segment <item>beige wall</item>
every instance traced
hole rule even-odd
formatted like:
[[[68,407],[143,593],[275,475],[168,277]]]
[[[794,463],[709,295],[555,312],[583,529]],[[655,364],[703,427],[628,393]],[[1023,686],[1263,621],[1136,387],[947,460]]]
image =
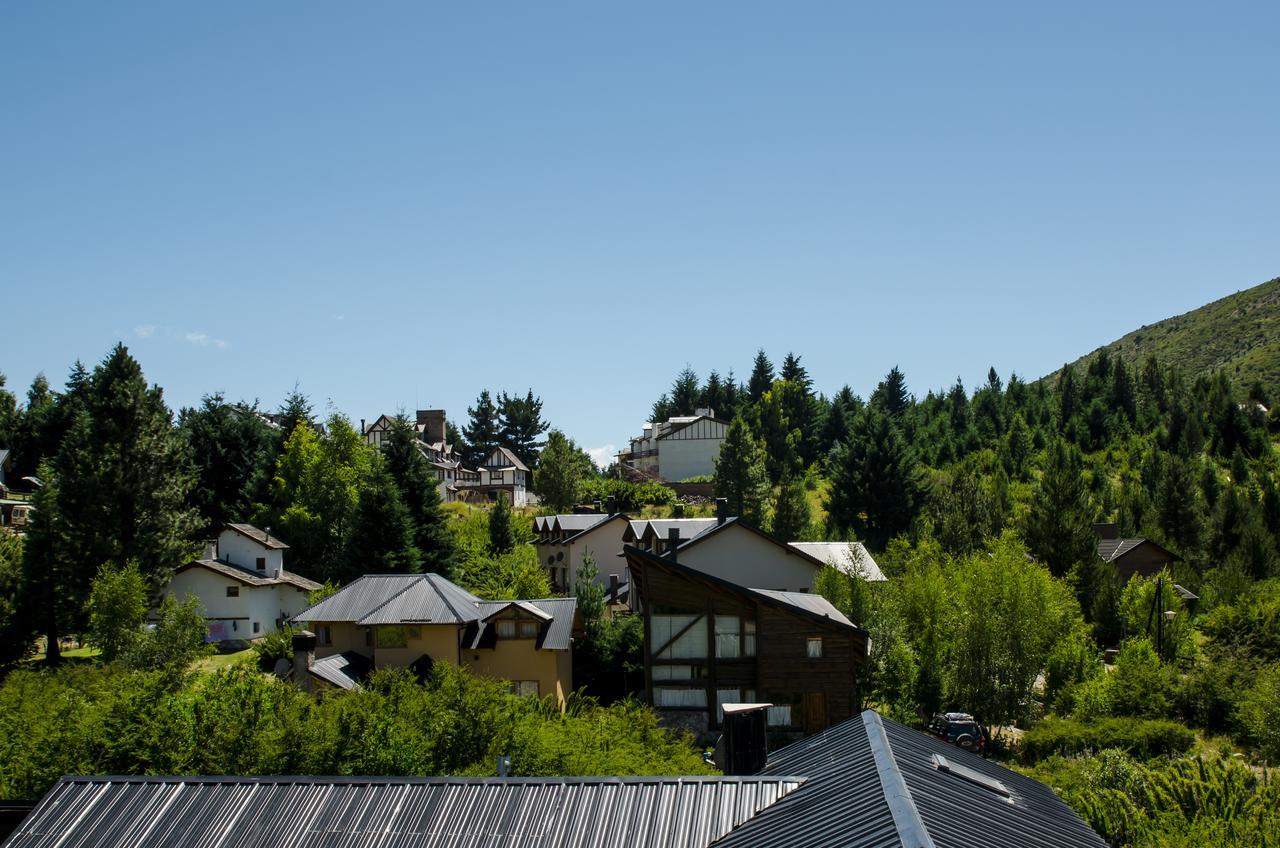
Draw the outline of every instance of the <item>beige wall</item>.
[[[571,674],[571,656],[569,651],[537,650],[535,639],[499,639],[493,649],[466,650],[463,654],[463,663],[474,672],[483,676],[505,680],[538,680],[540,698],[553,695],[562,706],[572,687]]]
[[[679,563],[745,587],[789,591],[811,591],[819,570],[814,564],[797,553],[776,545],[746,529],[736,525],[727,528],[679,553]]]
[[[406,648],[393,648],[377,647],[374,658],[376,667],[407,667],[425,654],[437,661],[446,662],[452,665],[457,664],[460,629],[457,625],[447,624],[438,625],[404,625],[406,631],[414,627],[418,628],[419,638],[407,638]]]

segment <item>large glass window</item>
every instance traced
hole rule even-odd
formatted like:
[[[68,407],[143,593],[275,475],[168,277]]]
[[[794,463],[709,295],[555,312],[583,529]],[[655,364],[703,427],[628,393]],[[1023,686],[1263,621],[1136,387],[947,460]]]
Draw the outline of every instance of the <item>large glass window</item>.
[[[666,645],[658,654],[656,658],[667,659],[680,659],[703,658],[707,657],[707,622],[705,616],[686,614],[655,615],[651,616],[651,636],[653,649],[657,649]],[[675,641],[668,644],[677,634]]]
[[[807,656],[810,658],[821,658],[823,655],[823,642],[822,637],[809,637],[807,640]]]
[[[738,616],[716,614],[715,622],[716,657],[721,658],[737,658],[741,656],[740,618]]]
[[[654,680],[688,680],[693,678],[693,667],[689,665],[654,665],[652,669],[652,676]]]

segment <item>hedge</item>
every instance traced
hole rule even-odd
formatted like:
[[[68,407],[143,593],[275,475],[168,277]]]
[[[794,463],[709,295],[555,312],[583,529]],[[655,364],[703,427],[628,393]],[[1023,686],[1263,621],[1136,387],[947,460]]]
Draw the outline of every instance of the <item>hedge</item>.
[[[1106,749],[1120,749],[1139,759],[1149,759],[1157,756],[1187,753],[1195,743],[1195,733],[1181,724],[1166,720],[1123,718],[1108,718],[1088,723],[1065,719],[1047,719],[1040,722],[1023,736],[1020,755],[1023,762],[1034,763],[1054,754],[1070,756]]]

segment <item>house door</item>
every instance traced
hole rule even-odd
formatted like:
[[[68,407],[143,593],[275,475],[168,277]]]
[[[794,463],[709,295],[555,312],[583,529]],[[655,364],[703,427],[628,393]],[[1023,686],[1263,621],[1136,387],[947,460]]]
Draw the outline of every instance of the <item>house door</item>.
[[[803,699],[803,729],[806,734],[812,734],[825,729],[828,725],[827,706],[825,693],[805,693]]]

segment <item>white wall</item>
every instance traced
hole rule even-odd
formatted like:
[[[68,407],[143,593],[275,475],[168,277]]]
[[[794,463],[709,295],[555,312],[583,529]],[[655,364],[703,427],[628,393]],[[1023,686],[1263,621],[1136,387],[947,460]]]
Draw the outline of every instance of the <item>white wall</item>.
[[[714,465],[724,439],[664,439],[659,441],[658,472],[663,479],[670,482],[677,482],[695,476],[714,474]]]
[[[226,638],[249,639],[260,637],[277,630],[277,620],[290,618],[308,607],[308,592],[289,585],[251,586],[197,566],[174,576],[164,593],[184,602],[188,596],[194,596],[201,602],[205,619],[226,619],[235,621],[235,625],[227,624],[224,630]],[[226,597],[227,586],[239,587],[238,597]],[[259,629],[255,634],[252,626],[256,621]]]
[[[811,591],[819,569],[797,553],[790,553],[748,530],[735,524],[678,553],[678,563],[746,587],[787,591]]]
[[[223,529],[218,538],[218,558],[265,577],[277,577],[283,566],[283,550],[268,548],[231,529]],[[266,557],[266,572],[256,572],[256,561],[257,557]]]
[[[598,573],[595,582],[607,588],[611,575],[616,576],[621,584],[628,581],[625,558],[618,556],[623,546],[622,537],[629,524],[626,520],[614,520],[567,544],[541,544],[536,546],[540,564],[551,574],[551,569],[566,569],[563,582],[558,575],[552,574],[554,582],[561,582],[572,590],[584,553],[591,553]],[[564,555],[562,559],[557,558],[560,553]],[[548,564],[548,557],[554,561]]]

